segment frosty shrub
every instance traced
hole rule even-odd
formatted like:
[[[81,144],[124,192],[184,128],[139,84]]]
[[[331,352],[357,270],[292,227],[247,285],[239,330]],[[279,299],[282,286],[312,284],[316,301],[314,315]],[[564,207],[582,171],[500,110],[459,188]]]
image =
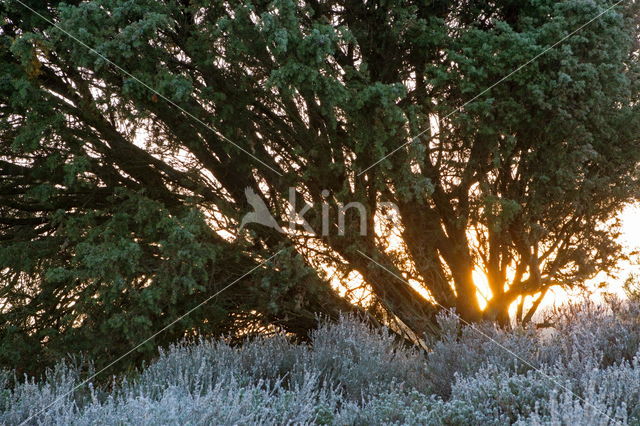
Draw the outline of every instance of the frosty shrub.
[[[504,330],[485,323],[465,327],[453,314],[439,317],[441,336],[428,342],[430,350],[426,352],[399,342],[388,329],[374,327],[348,315],[336,323],[322,322],[308,344],[292,344],[285,335],[257,338],[233,347],[223,341],[185,341],[161,350],[156,360],[128,377],[115,378],[108,388],[74,387],[91,373],[90,363],[71,359],[60,363],[40,379],[17,377],[9,371],[0,371],[0,424],[15,425],[24,421],[36,425],[152,424],[169,425],[244,424],[331,424],[344,425],[395,424],[472,425],[640,424],[640,398],[639,307],[637,302],[611,302],[604,307],[588,303],[565,307],[548,314],[554,329],[541,332],[533,327]],[[53,401],[54,405],[31,419]]]
[[[425,390],[427,385],[424,374],[426,360],[424,354],[416,350],[400,346],[388,330],[384,328],[374,328],[352,317],[344,317],[338,327],[325,322],[312,336],[312,349],[306,353],[305,362],[299,365],[320,373],[320,377],[329,383],[338,383],[346,398],[360,399],[377,392],[384,392],[405,387],[412,389]]]
[[[569,364],[573,359],[580,365],[595,363],[602,368],[625,360],[631,361],[636,354],[640,340],[640,303],[636,302],[625,303],[612,299],[606,304],[598,305],[590,301],[585,301],[579,304],[565,306],[549,314],[549,321],[555,324],[555,329],[546,346],[546,362],[559,361],[564,364]]]
[[[443,397],[449,397],[455,374],[465,376],[470,375],[485,368],[489,365],[499,366],[502,370],[523,373],[532,368],[512,355],[509,351],[516,353],[523,359],[535,365],[537,364],[539,348],[536,335],[532,329],[518,328],[509,332],[500,329],[492,324],[477,324],[472,327],[464,326],[456,315],[448,313],[438,316],[438,322],[442,331],[440,338],[432,343],[433,350],[428,356],[428,361],[426,369],[427,379],[431,387],[432,392]]]

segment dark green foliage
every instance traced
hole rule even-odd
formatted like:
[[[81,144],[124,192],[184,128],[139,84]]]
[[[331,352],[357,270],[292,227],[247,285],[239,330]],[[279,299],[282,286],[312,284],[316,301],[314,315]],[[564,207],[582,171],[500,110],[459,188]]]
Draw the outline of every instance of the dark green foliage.
[[[272,324],[305,339],[319,312],[333,317],[352,306],[334,293],[324,269],[328,264],[344,275],[357,271],[372,295],[371,316],[419,334],[432,328],[437,307],[358,253],[363,251],[397,274],[413,278],[441,305],[457,309],[467,321],[484,318],[506,322],[507,307],[520,296],[544,293],[551,285],[578,286],[599,271],[611,269],[621,255],[614,215],[637,195],[639,145],[637,19],[636,5],[618,5],[553,49],[548,48],[614,4],[609,1],[408,2],[310,1],[209,1],[94,0],[82,2],[27,2],[42,18],[13,0],[0,4],[0,363],[35,369],[68,352],[88,350],[106,363],[281,250],[276,258],[143,347],[131,359],[148,357],[154,347],[191,333],[239,335]],[[330,204],[332,227],[328,236],[277,231],[256,225],[238,233],[237,223],[250,208],[243,192],[251,187],[284,225],[290,186],[309,202]],[[399,205],[398,250],[389,251],[390,238],[373,232],[382,201]],[[336,234],[336,207],[355,201],[366,205],[367,236],[357,234],[358,217],[347,214],[346,236]],[[479,310],[471,271],[477,266],[488,275],[493,297],[485,313]],[[319,207],[304,216],[319,235],[322,221]],[[538,59],[503,81],[504,77],[537,55]],[[396,152],[372,168],[368,167],[392,152]],[[521,321],[533,314],[519,310]]]

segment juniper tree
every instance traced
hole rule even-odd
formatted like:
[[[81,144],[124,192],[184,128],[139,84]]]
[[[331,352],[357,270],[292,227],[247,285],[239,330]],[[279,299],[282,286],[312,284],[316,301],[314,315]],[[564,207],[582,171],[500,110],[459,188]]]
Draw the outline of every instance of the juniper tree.
[[[636,5],[606,1],[400,1],[205,1],[94,0],[79,2],[8,0],[1,5],[0,66],[0,267],[2,272],[0,352],[4,362],[27,363],[31,354],[57,356],[71,348],[109,355],[127,349],[279,251],[285,251],[144,347],[147,355],[152,346],[195,333],[219,335],[271,323],[303,337],[314,324],[314,314],[336,315],[354,300],[337,296],[329,270],[349,288],[358,276],[370,295],[366,305],[372,316],[420,334],[432,328],[434,315],[441,307],[454,308],[467,320],[508,320],[508,306],[527,295],[538,301],[550,286],[577,287],[599,271],[611,269],[621,256],[615,214],[636,196],[639,146],[637,18]],[[251,209],[244,194],[247,189],[260,196],[285,231],[254,224],[238,232],[239,221]],[[290,187],[298,199],[315,205],[304,216],[312,230],[286,228]],[[480,310],[472,274],[475,268],[486,272],[492,294],[486,310]],[[339,208],[355,201],[365,206],[366,233],[359,232],[360,210],[348,209],[343,233],[335,222]],[[400,212],[392,223],[381,218],[383,202],[393,202]],[[533,310],[518,309],[521,320],[529,319]],[[331,221],[325,224],[320,206],[325,205]]]

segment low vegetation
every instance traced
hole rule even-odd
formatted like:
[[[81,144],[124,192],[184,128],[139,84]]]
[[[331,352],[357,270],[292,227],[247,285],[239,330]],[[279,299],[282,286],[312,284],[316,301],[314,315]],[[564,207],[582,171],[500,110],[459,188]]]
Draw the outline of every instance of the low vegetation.
[[[28,424],[82,425],[87,424],[439,424],[591,424],[636,424],[640,423],[640,302],[609,302],[603,306],[586,302],[549,312],[549,328],[516,328],[509,331],[487,324],[468,327],[453,315],[441,315],[438,320],[443,333],[439,339],[429,342],[430,351],[425,352],[401,343],[387,329],[375,328],[351,316],[336,323],[324,322],[314,334],[310,344],[292,344],[284,334],[256,339],[234,347],[221,340],[186,341],[161,351],[158,359],[135,374],[113,378],[112,385],[74,387],[91,373],[90,363],[73,358],[50,369],[43,380],[19,378],[7,371],[0,376],[0,424],[17,424],[26,420]],[[42,413],[32,417],[54,401],[58,401]]]

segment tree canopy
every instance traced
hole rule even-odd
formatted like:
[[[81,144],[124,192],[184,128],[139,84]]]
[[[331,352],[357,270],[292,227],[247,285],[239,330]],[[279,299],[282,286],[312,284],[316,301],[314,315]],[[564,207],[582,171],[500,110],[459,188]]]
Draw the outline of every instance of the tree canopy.
[[[274,325],[304,339],[318,314],[334,317],[344,310],[363,309],[372,317],[419,336],[434,326],[434,314],[443,307],[456,309],[467,322],[485,319],[508,323],[508,307],[519,300],[517,319],[527,321],[550,286],[578,287],[598,272],[610,270],[621,257],[616,214],[638,195],[640,136],[637,5],[607,1],[416,1],[162,0],[8,1],[0,7],[0,363],[25,366],[75,350],[107,355],[120,354],[251,270],[256,270],[136,352],[140,359],[157,345],[190,335],[238,335]],[[241,219],[250,209],[245,189],[261,197],[283,231],[256,224],[238,230]],[[291,192],[299,201],[314,204],[304,215],[309,227],[289,227]],[[492,295],[485,310],[480,310],[473,270],[485,272]],[[352,286],[360,282],[369,298],[356,308]],[[341,228],[337,214],[356,201],[365,209],[347,209]],[[389,201],[399,208],[393,218],[384,214]],[[362,216],[368,232],[359,232]]]

